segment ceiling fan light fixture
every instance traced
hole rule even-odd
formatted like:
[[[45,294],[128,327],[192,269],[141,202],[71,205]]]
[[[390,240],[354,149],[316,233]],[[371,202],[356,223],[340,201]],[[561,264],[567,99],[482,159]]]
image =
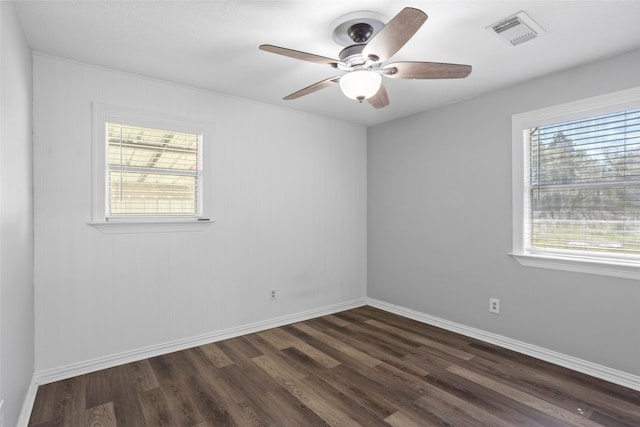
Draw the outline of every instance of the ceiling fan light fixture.
[[[380,74],[366,70],[355,70],[341,77],[339,81],[340,87],[344,95],[350,98],[361,102],[375,95],[378,91],[382,82],[382,78]]]
[[[374,108],[378,109],[390,105],[386,89],[382,82],[382,76],[398,79],[442,79],[465,78],[471,71],[471,66],[467,65],[413,61],[386,62],[392,57],[411,39],[426,20],[428,16],[423,11],[410,7],[405,7],[384,25],[369,12],[356,12],[344,16],[336,20],[333,33],[335,41],[346,46],[339,54],[339,60],[301,51],[265,44],[258,46],[262,50],[318,64],[324,64],[343,72],[310,85],[283,98],[285,100],[292,100],[338,83],[344,95],[361,103],[365,100]]]

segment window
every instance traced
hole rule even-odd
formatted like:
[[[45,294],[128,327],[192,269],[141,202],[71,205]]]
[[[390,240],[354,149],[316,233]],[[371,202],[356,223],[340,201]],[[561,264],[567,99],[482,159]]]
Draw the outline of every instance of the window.
[[[640,93],[638,89],[628,91],[514,116],[513,121],[514,257],[525,265],[601,274],[630,278],[640,278]]]
[[[94,109],[94,200],[93,223],[103,229],[110,224],[123,225],[161,225],[165,230],[168,224],[205,222],[203,196],[204,181],[203,152],[204,127],[170,118],[95,104]]]
[[[118,123],[106,123],[107,164],[106,179],[107,190],[106,211],[107,218],[122,217],[197,217],[200,213],[198,183],[200,176],[200,150],[202,135],[197,133],[189,133],[167,130],[125,125]]]

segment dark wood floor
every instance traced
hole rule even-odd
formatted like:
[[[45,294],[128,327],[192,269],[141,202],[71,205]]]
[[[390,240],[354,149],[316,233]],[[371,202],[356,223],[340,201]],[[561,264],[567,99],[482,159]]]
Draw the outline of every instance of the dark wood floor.
[[[39,387],[29,426],[203,426],[226,425],[249,426],[492,426],[640,426],[640,393],[478,341],[369,307],[364,307],[336,314],[165,355],[85,375]]]

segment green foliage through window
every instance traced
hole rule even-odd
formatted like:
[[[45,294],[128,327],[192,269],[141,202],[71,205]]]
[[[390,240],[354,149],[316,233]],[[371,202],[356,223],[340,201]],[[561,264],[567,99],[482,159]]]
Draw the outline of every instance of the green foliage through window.
[[[530,216],[529,221],[531,246],[537,248],[640,256],[640,110],[629,110],[529,129],[529,184]]]

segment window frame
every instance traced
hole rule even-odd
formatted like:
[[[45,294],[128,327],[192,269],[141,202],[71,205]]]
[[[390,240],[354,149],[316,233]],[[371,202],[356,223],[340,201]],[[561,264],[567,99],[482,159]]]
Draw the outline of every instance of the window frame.
[[[512,120],[512,252],[508,254],[525,266],[593,274],[637,280],[640,279],[640,261],[617,259],[598,254],[586,256],[555,251],[534,249],[529,246],[525,215],[528,210],[529,201],[525,192],[529,171],[526,146],[525,133],[531,128],[629,109],[640,108],[640,86],[621,91],[513,115]]]
[[[89,224],[107,234],[162,232],[191,231],[200,231],[207,224],[212,222],[208,215],[207,204],[205,193],[206,185],[205,181],[207,164],[205,157],[205,143],[211,134],[206,124],[172,116],[94,102],[92,106],[93,118],[93,126],[92,147],[93,151],[92,180],[92,217]],[[107,179],[106,175],[108,170],[107,159],[106,124],[111,123],[192,133],[201,135],[198,150],[199,170],[197,174],[197,193],[199,212],[193,216],[108,216],[107,209],[108,202]]]

